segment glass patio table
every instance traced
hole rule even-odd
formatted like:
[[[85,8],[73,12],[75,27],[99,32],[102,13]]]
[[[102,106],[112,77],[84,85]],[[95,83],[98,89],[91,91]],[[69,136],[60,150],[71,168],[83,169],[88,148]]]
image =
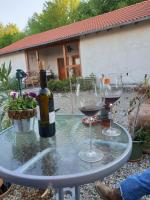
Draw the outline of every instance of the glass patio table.
[[[132,147],[132,140],[127,130],[118,124],[113,124],[121,131],[121,135],[116,137],[109,137],[101,134],[101,125],[92,126],[93,145],[105,155],[101,161],[93,163],[84,162],[79,158],[78,154],[81,148],[89,148],[89,142],[88,127],[82,124],[82,118],[85,116],[77,115],[56,115],[56,135],[51,138],[40,138],[38,132],[37,120],[35,126],[35,131],[28,133],[15,133],[14,129],[11,127],[0,133],[0,177],[10,182],[26,186],[41,188],[53,187],[57,189],[57,193],[56,197],[60,200],[64,199],[64,191],[68,190],[68,186],[72,190],[71,194],[73,199],[79,200],[80,198],[79,186],[88,183],[101,179],[109,175],[124,164],[128,159],[130,155]]]

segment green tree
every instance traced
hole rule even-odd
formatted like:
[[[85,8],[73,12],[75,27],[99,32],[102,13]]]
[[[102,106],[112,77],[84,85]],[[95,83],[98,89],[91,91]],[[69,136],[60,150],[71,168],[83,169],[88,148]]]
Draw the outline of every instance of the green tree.
[[[140,2],[144,1],[142,0],[89,0],[88,3],[90,9],[92,14],[92,16],[98,15],[108,12],[121,8],[126,6]]]
[[[0,23],[0,39],[4,34],[4,27],[2,23]]]
[[[50,0],[45,2],[42,13],[41,14],[35,13],[34,14],[28,21],[26,30],[27,34],[33,34],[48,30],[54,28],[58,27],[78,21],[84,19],[114,10],[123,7],[143,1],[144,0]]]
[[[92,10],[90,6],[89,7],[89,2],[83,1],[81,1],[74,15],[74,20],[72,21],[77,21],[88,18],[94,16],[92,12]]]
[[[21,39],[27,35],[35,34],[65,25],[81,20],[98,15],[132,4],[143,1],[144,0],[49,0],[44,3],[42,13],[38,14],[39,13],[34,13],[32,17],[28,20],[27,25],[25,32],[20,32],[16,25],[11,23],[5,26],[4,25],[0,23],[0,48],[2,48],[16,41]]]
[[[35,13],[34,14],[28,21],[27,27],[26,30],[27,33],[30,34],[38,33],[44,31],[54,28],[74,22],[76,13],[76,11],[80,3],[80,0],[55,0],[51,1],[47,1],[45,2],[43,10],[41,14]]]
[[[8,45],[9,45],[14,42],[18,40],[23,38],[25,35],[25,33],[19,31],[18,27],[14,24],[10,23],[5,26],[2,24],[0,24],[0,48],[2,48]]]

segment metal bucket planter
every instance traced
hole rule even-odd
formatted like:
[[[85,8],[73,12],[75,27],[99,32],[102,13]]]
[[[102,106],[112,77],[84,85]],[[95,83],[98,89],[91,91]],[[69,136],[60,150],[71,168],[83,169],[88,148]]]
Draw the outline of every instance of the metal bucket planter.
[[[26,133],[34,130],[34,125],[35,117],[37,112],[36,109],[29,109],[25,110],[21,110],[17,111],[11,110],[8,111],[8,115],[9,117],[12,121],[15,131],[21,133]]]
[[[133,141],[132,144],[133,144],[132,148],[132,152],[130,158],[129,157],[129,162],[137,162],[141,160],[142,158],[142,142],[140,141]]]

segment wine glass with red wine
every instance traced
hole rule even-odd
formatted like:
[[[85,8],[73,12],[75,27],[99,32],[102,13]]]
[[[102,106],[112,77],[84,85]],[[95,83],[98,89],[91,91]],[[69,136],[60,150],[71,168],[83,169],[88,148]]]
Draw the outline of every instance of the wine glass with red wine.
[[[95,149],[93,145],[91,129],[92,123],[94,118],[93,117],[100,111],[104,104],[102,103],[100,95],[100,91],[97,86],[96,81],[94,78],[82,78],[77,80],[76,88],[77,104],[78,108],[87,118],[88,123],[89,127],[89,139],[90,139],[89,143],[88,148],[84,148],[79,152],[79,156],[81,160],[88,162],[95,162],[100,161],[103,157],[103,155],[101,151]]]
[[[103,81],[104,87],[104,91],[105,107],[108,112],[108,118],[110,122],[110,127],[102,130],[102,134],[109,136],[119,136],[121,134],[119,129],[113,127],[112,110],[112,109],[114,105],[120,98],[122,94],[123,90],[122,80],[122,76],[120,75],[116,75],[112,74],[114,75],[109,75],[104,77]]]

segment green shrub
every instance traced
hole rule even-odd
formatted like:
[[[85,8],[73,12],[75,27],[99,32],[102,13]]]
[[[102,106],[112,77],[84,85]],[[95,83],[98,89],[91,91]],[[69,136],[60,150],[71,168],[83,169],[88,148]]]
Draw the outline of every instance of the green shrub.
[[[137,135],[135,139],[135,140],[144,142],[145,143],[150,143],[150,130],[142,127],[136,131],[136,135]]]
[[[49,80],[48,83],[48,87],[51,91],[56,92],[69,92],[70,90],[70,80],[68,79],[64,79],[66,80]],[[72,84],[76,82],[74,81],[77,79],[73,78],[71,80]]]
[[[56,92],[69,92],[70,90],[70,79],[66,79],[64,80],[49,80],[48,83],[48,87],[51,91]],[[89,77],[87,78],[86,82],[82,80],[84,79],[82,78],[78,78],[77,80],[74,76],[73,78],[71,78],[72,89],[75,90],[76,88],[76,82],[80,83],[80,87],[81,89],[86,91],[87,90],[91,89],[92,88],[92,84],[91,81],[88,81],[92,79],[93,79],[94,82],[96,80],[92,77],[89,78],[91,79],[88,79]]]
[[[11,63],[11,61],[7,67],[5,63],[5,62],[1,65],[0,70],[0,90],[2,91],[6,91],[10,89],[9,86],[10,88],[10,75],[12,67]]]
[[[9,89],[12,91],[18,91],[19,85],[18,84],[18,80],[14,77],[10,79],[9,84],[10,84]]]

